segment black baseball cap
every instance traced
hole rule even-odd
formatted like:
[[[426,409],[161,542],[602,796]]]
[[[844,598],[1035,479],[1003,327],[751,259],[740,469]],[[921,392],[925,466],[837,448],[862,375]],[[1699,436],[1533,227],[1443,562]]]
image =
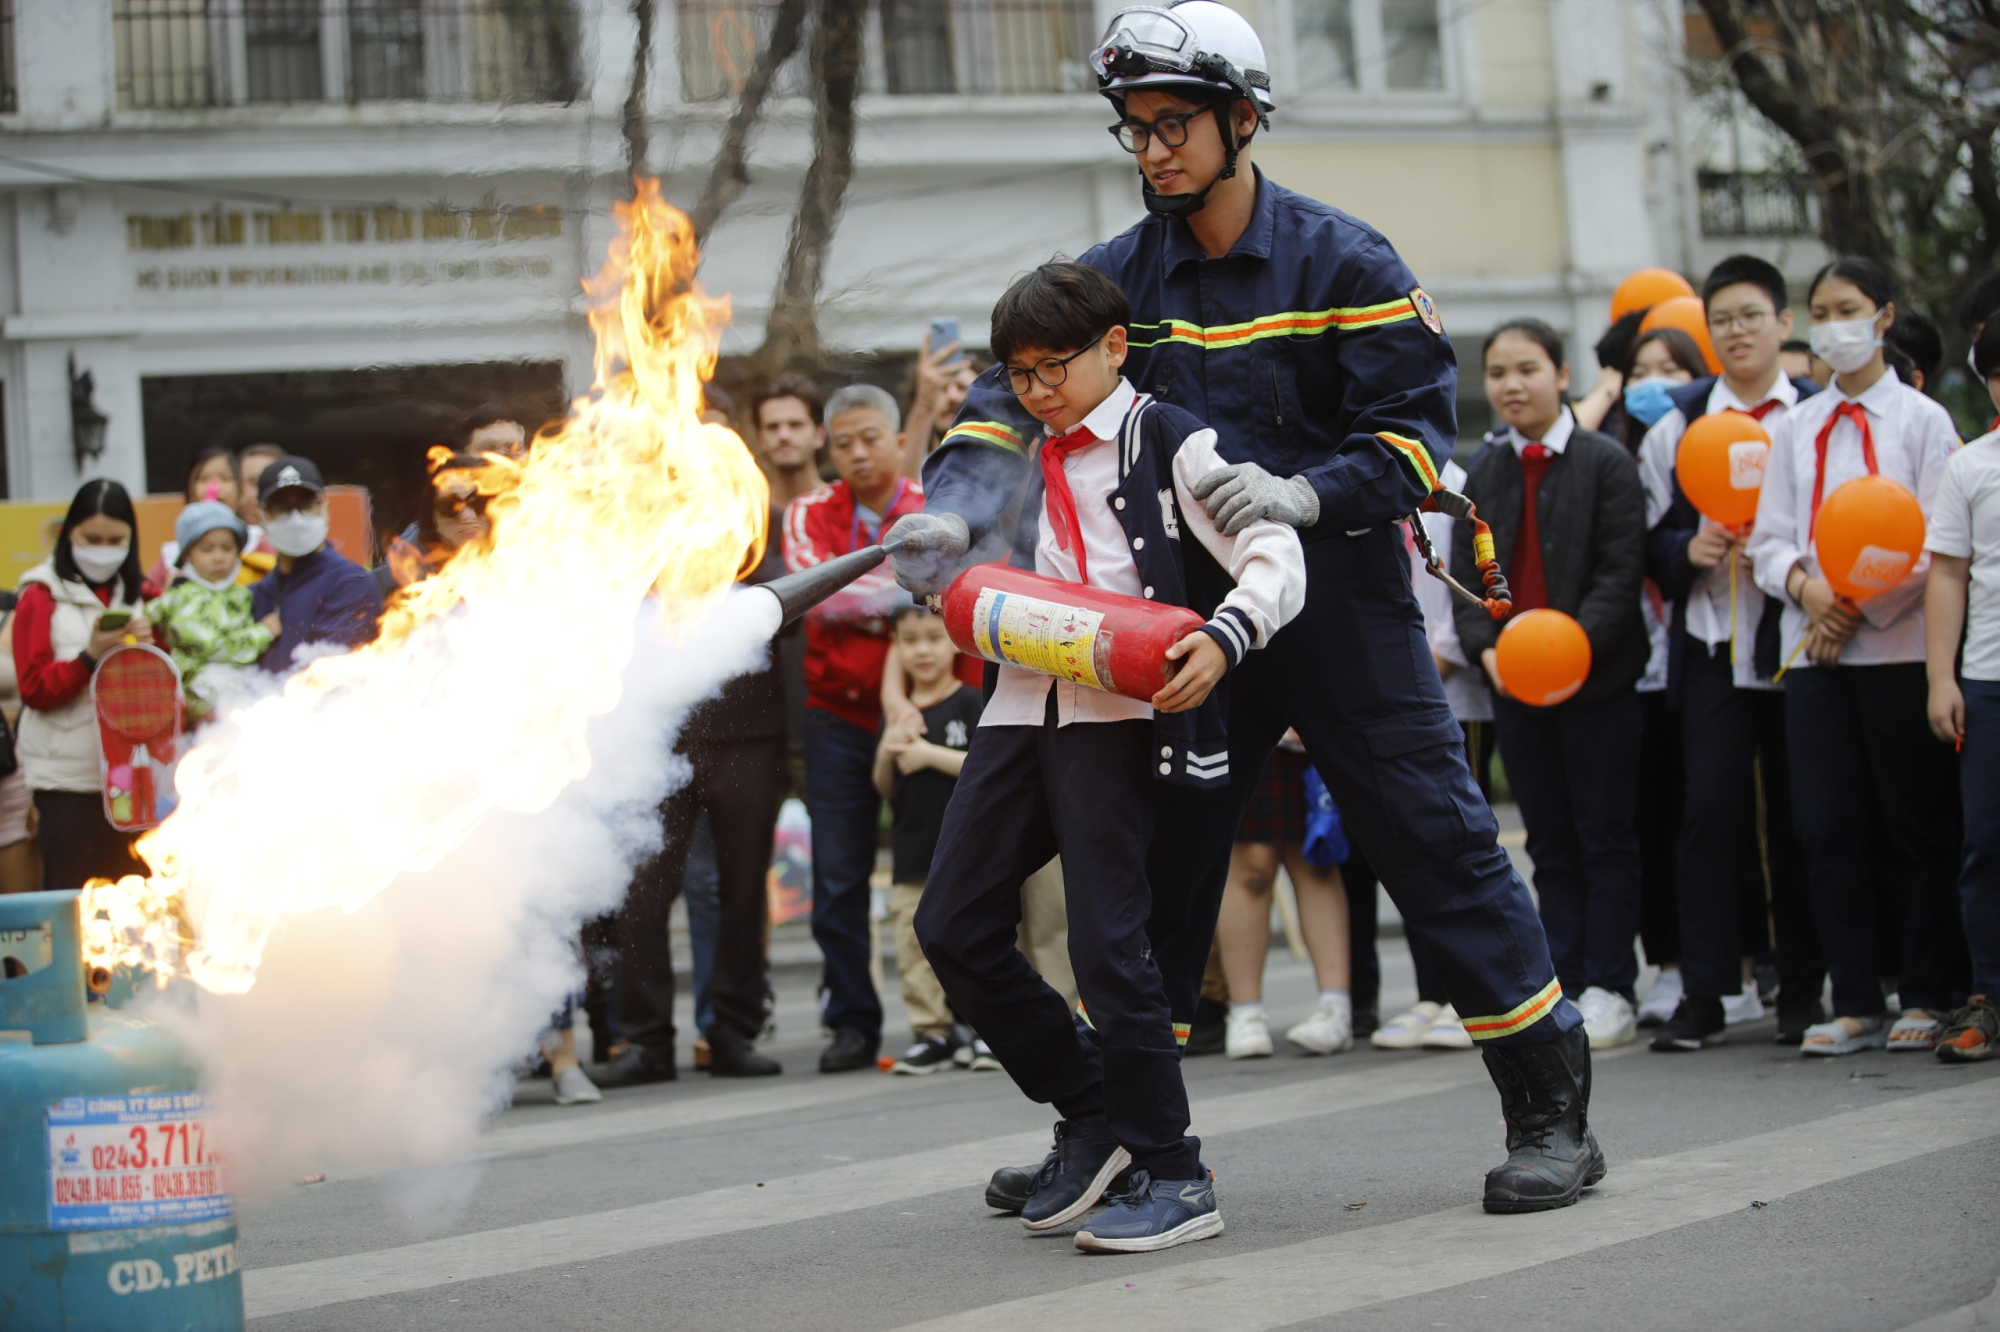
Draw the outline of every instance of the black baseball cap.
[[[267,502],[277,490],[289,488],[302,488],[316,495],[325,493],[325,484],[318,468],[311,460],[295,455],[284,455],[267,464],[259,478],[258,500],[260,504]]]

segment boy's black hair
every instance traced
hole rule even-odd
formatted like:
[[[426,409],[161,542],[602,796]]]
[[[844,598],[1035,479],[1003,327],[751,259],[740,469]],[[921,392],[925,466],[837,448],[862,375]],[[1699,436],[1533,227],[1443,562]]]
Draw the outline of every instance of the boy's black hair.
[[[2000,269],[1981,276],[1963,293],[1957,305],[1956,316],[1961,329],[1969,335],[1973,332],[1974,326],[1986,324],[1996,312],[2000,312]]]
[[[456,432],[457,446],[462,449],[468,443],[475,432],[488,426],[503,422],[511,422],[522,426],[525,435],[533,434],[519,413],[493,403],[485,403],[475,408],[459,421]]]
[[[1772,299],[1774,311],[1782,312],[1789,308],[1788,288],[1780,270],[1768,261],[1754,255],[1738,254],[1724,258],[1707,274],[1701,294],[1705,309],[1717,292],[1731,285],[1752,284],[1763,290]]]
[[[126,602],[137,602],[141,596],[141,571],[136,513],[128,491],[115,480],[100,478],[86,482],[76,493],[59,529],[53,557],[53,566],[57,575],[66,581],[86,582],[72,555],[70,544],[74,528],[91,517],[101,515],[127,524],[131,530],[126,559],[117,574]]]
[[[1982,379],[1991,379],[2000,375],[2000,319],[1988,319],[1973,349],[1976,368]]]
[[[1648,343],[1658,342],[1665,346],[1675,362],[1695,379],[1707,377],[1711,374],[1699,345],[1691,335],[1681,329],[1672,327],[1660,327],[1643,334],[1633,342],[1624,360],[1617,364],[1621,374],[1628,382],[1632,377],[1637,356]]]
[[[1879,310],[1892,302],[1892,290],[1889,278],[1885,271],[1874,261],[1861,256],[1846,256],[1832,260],[1814,275],[1807,289],[1808,304],[1821,284],[1830,278],[1839,278],[1852,284],[1874,303]]]
[[[1521,334],[1541,346],[1557,369],[1561,369],[1565,364],[1563,339],[1560,334],[1546,322],[1532,317],[1523,317],[1505,321],[1489,333],[1482,346],[1481,358],[1482,368],[1491,348],[1500,336],[1511,332]]]
[[[1594,352],[1599,367],[1613,367],[1626,365],[1634,350],[1634,345],[1639,335],[1639,327],[1647,311],[1642,309],[1629,312],[1612,323],[1595,345]]]
[[[1914,388],[1914,372],[1916,368],[1910,357],[1900,349],[1891,341],[1885,340],[1882,350],[1885,362],[1894,371],[1903,384]]]
[[[1915,310],[1899,310],[1895,322],[1886,334],[1886,342],[1909,358],[1915,370],[1922,374],[1927,388],[1935,383],[1937,370],[1943,359],[1943,345],[1939,331],[1929,319]]]
[[[1114,327],[1130,324],[1129,299],[1117,282],[1095,268],[1067,259],[1043,264],[1015,281],[995,305],[991,319],[991,350],[1003,364],[1020,351],[1033,347],[1059,353],[1079,350]]]
[[[753,429],[761,425],[761,408],[766,402],[788,397],[797,398],[806,406],[809,417],[815,426],[823,424],[825,396],[813,381],[800,374],[788,372],[777,376],[762,386],[752,397],[750,424]]]
[[[890,626],[892,635],[898,631],[901,623],[906,619],[917,615],[942,617],[923,602],[911,602],[896,607],[890,614]]]
[[[1811,347],[1808,341],[1794,338],[1783,342],[1780,347],[1780,352],[1802,353],[1811,354]]]

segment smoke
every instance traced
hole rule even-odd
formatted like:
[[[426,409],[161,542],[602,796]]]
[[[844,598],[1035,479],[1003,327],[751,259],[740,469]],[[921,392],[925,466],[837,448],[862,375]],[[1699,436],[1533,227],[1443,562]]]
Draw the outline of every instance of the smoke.
[[[174,1005],[171,990],[150,1014],[172,1024],[189,1043],[213,1097],[237,1193],[253,1197],[310,1174],[436,1166],[463,1160],[482,1123],[506,1098],[514,1070],[582,980],[575,935],[581,922],[618,905],[635,862],[659,846],[658,802],[686,777],[686,763],[671,751],[686,712],[736,674],[761,666],[778,617],[774,597],[740,590],[673,642],[650,611],[642,613],[617,708],[588,725],[589,774],[537,813],[488,809],[462,844],[425,871],[405,873],[350,913],[332,908],[287,917],[270,940],[252,988],[237,994],[198,993],[191,1009]],[[421,1177],[397,1207],[421,1229],[446,1223],[469,1191],[473,1176],[469,1169]],[[383,764],[412,774],[432,765],[452,770],[459,757],[414,751],[381,755]],[[321,812],[301,807],[302,824]]]

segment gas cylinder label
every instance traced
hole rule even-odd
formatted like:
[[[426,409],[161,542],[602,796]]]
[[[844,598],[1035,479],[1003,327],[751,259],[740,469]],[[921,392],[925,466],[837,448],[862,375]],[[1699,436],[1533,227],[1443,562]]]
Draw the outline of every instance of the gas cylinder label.
[[[53,1230],[82,1230],[227,1217],[232,1211],[218,1153],[209,1131],[208,1105],[204,1093],[182,1092],[65,1098],[47,1110],[50,1224]]]
[[[975,644],[981,657],[1100,689],[1109,689],[1100,679],[1093,660],[1096,641],[1103,618],[1101,613],[991,588],[982,589],[975,602],[972,619]]]

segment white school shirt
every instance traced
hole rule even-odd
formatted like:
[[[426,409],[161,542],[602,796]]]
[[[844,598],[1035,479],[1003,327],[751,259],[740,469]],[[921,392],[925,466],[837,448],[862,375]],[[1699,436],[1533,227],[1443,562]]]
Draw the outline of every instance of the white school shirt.
[[[1698,574],[1687,595],[1685,630],[1713,652],[1737,640],[1731,677],[1736,688],[1771,689],[1783,687],[1757,677],[1754,659],[1755,634],[1764,610],[1765,595],[1757,585],[1747,551],[1737,556],[1736,587],[1736,615],[1733,629],[1730,622],[1730,573],[1727,561]],[[1642,480],[1646,489],[1648,530],[1658,524],[1671,506],[1678,449],[1689,423],[1677,407],[1657,421],[1642,440],[1639,459]],[[1746,403],[1718,376],[1705,404],[1708,416],[1731,410],[1745,412],[1772,399],[1782,403],[1762,420],[1766,433],[1774,436],[1778,422],[1791,414],[1800,400],[1796,386],[1781,371],[1771,389],[1755,403]]]
[[[1771,432],[1773,442],[1749,550],[1758,584],[1769,596],[1784,598],[1782,657],[1796,670],[1814,666],[1799,648],[1809,623],[1804,611],[1786,595],[1785,583],[1790,570],[1800,562],[1811,577],[1821,576],[1808,536],[1816,463],[1816,435],[1844,401],[1857,401],[1867,414],[1880,474],[1908,487],[1928,516],[1948,459],[1960,446],[1951,418],[1941,405],[1903,384],[1891,368],[1880,379],[1857,398],[1849,399],[1836,385],[1797,404]],[[1922,601],[1930,559],[1922,554],[1901,583],[1860,603],[1862,623],[1840,654],[1841,666],[1922,662],[1926,659]],[[1846,481],[1867,474],[1859,433],[1853,422],[1842,419],[1829,437],[1822,501]]]
[[[1257,632],[1251,648],[1259,648],[1302,608],[1305,585],[1302,545],[1293,527],[1267,519],[1256,521],[1232,538],[1223,536],[1189,489],[1194,480],[1227,463],[1216,453],[1216,432],[1207,428],[1189,435],[1177,450],[1172,468],[1182,522],[1233,578],[1236,585],[1221,604],[1241,609]],[[1119,483],[1117,439],[1138,393],[1122,377],[1116,389],[1081,422],[1101,443],[1069,453],[1064,460],[1092,586],[1134,597],[1151,597],[1110,503]],[[979,726],[1040,726],[1044,721],[1050,687],[1056,690],[1058,725],[1152,718],[1152,704],[1004,664],[999,666],[996,688],[980,717]],[[1037,574],[1073,582],[1080,581],[1075,553],[1058,548],[1044,495],[1034,560]]]
[[[1482,665],[1468,662],[1455,626],[1454,595],[1441,580],[1430,574],[1413,542],[1409,541],[1413,589],[1424,618],[1427,641],[1433,654],[1456,667],[1442,682],[1454,718],[1462,722],[1493,720],[1491,692]],[[1451,564],[1454,518],[1439,511],[1419,514],[1425,531],[1448,573],[1452,573]],[[1447,490],[1462,492],[1468,476],[1463,469],[1449,459],[1439,473],[1440,485]],[[1459,581],[1477,592],[1478,571],[1474,569],[1459,577]]]
[[[1928,518],[1926,549],[1936,554],[1971,560],[1961,674],[1966,679],[2000,682],[2000,430],[1968,443],[1948,461]]]

